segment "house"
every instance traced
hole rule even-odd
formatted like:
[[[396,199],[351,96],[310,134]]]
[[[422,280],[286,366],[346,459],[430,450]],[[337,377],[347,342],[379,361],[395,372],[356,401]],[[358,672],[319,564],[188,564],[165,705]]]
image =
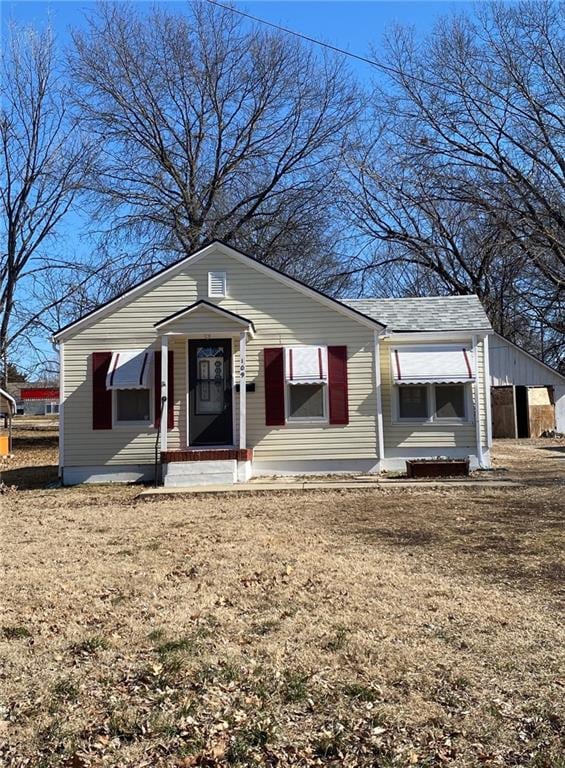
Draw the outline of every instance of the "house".
[[[506,438],[538,437],[546,430],[565,433],[565,377],[561,374],[502,336],[496,333],[492,337],[490,345],[490,380],[492,401],[493,437]]]
[[[8,391],[16,402],[16,412],[18,415],[35,416],[56,416],[59,412],[59,386],[57,382],[50,382],[36,381],[38,382],[16,381],[8,384]]]
[[[26,382],[20,388],[19,395],[19,399],[21,403],[21,411],[24,415],[47,416],[56,416],[59,412],[59,388],[57,384],[51,383],[46,384],[42,382],[30,383]]]
[[[287,473],[368,472],[403,469],[406,457],[469,456],[472,466],[490,466],[490,417],[488,339],[492,331],[480,302],[474,296],[430,299],[337,301],[220,242],[213,242],[60,330],[54,337],[60,352],[61,405],[60,422],[60,469],[63,483],[152,480],[156,475],[166,486],[246,481],[252,476]]]

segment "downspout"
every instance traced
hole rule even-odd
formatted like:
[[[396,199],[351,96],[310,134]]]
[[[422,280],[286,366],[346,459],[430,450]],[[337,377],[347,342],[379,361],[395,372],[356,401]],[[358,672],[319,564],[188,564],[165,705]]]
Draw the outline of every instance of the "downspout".
[[[154,468],[154,486],[156,489],[159,485],[158,478],[159,454],[159,447],[161,436],[161,430],[160,425],[157,430],[156,437],[155,445]],[[164,396],[162,396],[158,423],[161,424],[163,413],[164,406],[167,398]]]
[[[64,350],[64,342],[59,343],[59,445],[58,476],[61,484],[64,484],[64,415],[65,383]]]
[[[375,330],[373,335],[375,387],[377,418],[377,443],[379,459],[379,469],[382,470],[382,463],[385,457],[382,404],[382,388],[380,364],[380,341],[378,332]]]
[[[491,397],[491,382],[490,369],[489,346],[489,338],[487,334],[483,338],[484,372],[484,389],[485,399],[487,448],[490,452],[492,445],[492,420]]]
[[[484,469],[485,467],[482,445],[481,415],[480,402],[479,358],[478,357],[478,338],[476,334],[472,338],[474,359],[475,379],[474,389],[475,401],[476,442],[477,454],[479,468]]]

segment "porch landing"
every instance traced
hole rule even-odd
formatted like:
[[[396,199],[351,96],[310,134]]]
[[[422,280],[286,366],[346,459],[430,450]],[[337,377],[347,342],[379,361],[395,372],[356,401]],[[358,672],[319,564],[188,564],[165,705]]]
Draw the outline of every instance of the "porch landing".
[[[225,485],[230,486],[235,483],[248,481],[250,477],[253,453],[252,449],[238,449],[234,447],[205,447],[203,448],[191,448],[161,452],[162,481],[165,489],[176,488],[190,488],[208,485]]]
[[[253,455],[253,450],[249,448],[243,449],[239,449],[227,447],[210,448],[189,448],[182,450],[173,450],[161,452],[161,463],[203,461],[220,461],[224,460],[247,461],[252,461]]]

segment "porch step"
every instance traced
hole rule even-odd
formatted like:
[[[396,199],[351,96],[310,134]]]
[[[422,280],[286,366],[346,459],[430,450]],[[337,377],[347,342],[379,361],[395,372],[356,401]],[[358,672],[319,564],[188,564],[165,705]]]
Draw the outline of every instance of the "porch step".
[[[216,484],[232,484],[237,482],[237,460],[186,461],[182,462],[178,461],[162,464],[163,478],[163,486],[168,487],[183,487]]]

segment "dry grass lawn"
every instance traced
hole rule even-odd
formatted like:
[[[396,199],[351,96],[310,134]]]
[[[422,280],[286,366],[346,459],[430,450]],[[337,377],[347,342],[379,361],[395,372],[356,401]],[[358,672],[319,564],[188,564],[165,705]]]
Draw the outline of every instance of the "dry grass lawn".
[[[312,766],[515,766],[562,768],[565,688],[564,637],[560,616],[564,570],[562,547],[565,441],[501,442],[497,447],[497,475],[523,478],[524,488],[427,490],[423,488],[269,494],[240,497],[178,497],[138,502],[136,488],[89,487],[62,489],[44,487],[54,478],[54,448],[47,435],[30,435],[17,445],[19,465],[3,475],[8,488],[2,496],[2,568],[0,762],[7,766]]]

